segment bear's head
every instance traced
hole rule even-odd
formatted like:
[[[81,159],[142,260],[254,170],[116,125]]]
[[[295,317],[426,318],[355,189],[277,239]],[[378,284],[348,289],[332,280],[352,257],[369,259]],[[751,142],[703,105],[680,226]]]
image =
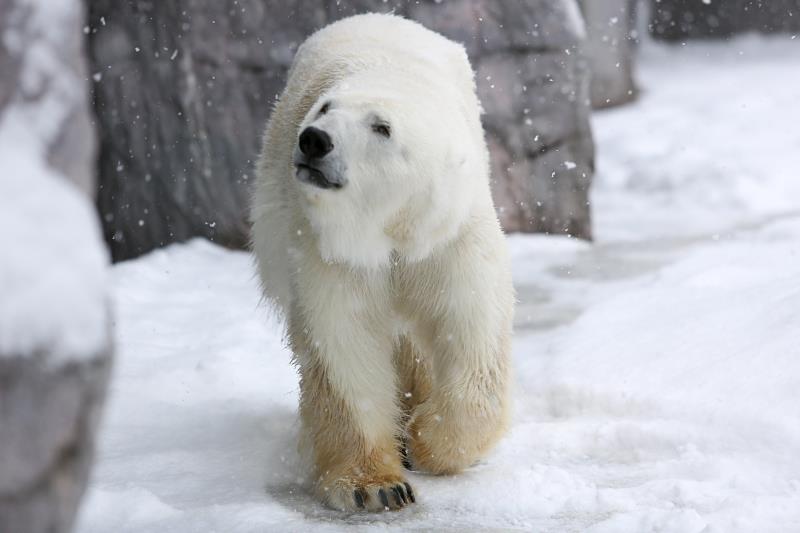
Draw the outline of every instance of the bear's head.
[[[471,88],[466,94],[451,84],[409,78],[387,70],[364,73],[346,78],[316,98],[299,127],[293,155],[293,161],[299,198],[325,260],[375,268],[389,263],[393,250],[408,260],[419,260],[429,255],[433,249],[454,237],[476,200],[488,198],[488,158],[476,101],[470,102]]]

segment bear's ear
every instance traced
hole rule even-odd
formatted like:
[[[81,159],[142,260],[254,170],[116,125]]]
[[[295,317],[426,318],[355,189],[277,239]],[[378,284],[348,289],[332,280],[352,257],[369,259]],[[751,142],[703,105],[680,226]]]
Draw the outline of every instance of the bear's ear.
[[[446,159],[447,168],[451,170],[461,170],[466,166],[468,162],[468,158],[466,153],[460,150],[449,148]]]
[[[446,161],[445,171],[449,176],[448,180],[452,186],[457,186],[460,194],[472,194],[466,191],[471,191],[474,184],[481,179],[482,170],[482,166],[480,162],[480,157],[475,154],[460,148],[451,148]]]
[[[449,187],[457,187],[461,189],[468,183],[472,181],[470,175],[471,171],[470,166],[470,159],[467,153],[462,150],[455,148],[450,148],[447,153],[443,161],[444,165],[441,170]]]

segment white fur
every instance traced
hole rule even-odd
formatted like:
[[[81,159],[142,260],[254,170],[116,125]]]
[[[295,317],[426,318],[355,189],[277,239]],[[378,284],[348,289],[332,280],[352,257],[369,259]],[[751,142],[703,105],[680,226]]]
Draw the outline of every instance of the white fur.
[[[432,357],[436,394],[449,398],[459,395],[470,409],[491,412],[501,409],[487,400],[487,381],[500,374],[497,395],[504,395],[507,364],[505,346],[509,334],[513,296],[504,239],[496,219],[490,193],[488,154],[482,130],[472,71],[463,47],[413,22],[395,16],[368,14],[345,19],[316,32],[299,49],[284,91],[267,127],[252,210],[253,245],[265,294],[281,315],[301,317],[336,390],[351,408],[368,442],[392,431],[398,415],[394,397],[395,380],[390,357],[400,329],[407,326],[416,346]],[[340,190],[322,189],[297,181],[293,164],[299,132],[311,124],[332,136],[334,149],[327,157],[332,169],[346,177],[348,183]],[[375,134],[370,127],[377,117],[389,122],[392,132],[390,140]],[[332,102],[329,112],[319,115],[325,102]],[[301,365],[308,354],[296,354]]]

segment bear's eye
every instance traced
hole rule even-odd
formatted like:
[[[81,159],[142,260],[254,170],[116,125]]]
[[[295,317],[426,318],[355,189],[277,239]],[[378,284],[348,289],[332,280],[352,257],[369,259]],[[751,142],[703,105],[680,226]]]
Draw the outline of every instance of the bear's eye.
[[[326,102],[320,109],[319,114],[320,116],[326,114],[328,111],[330,107],[330,102]]]
[[[385,123],[376,123],[371,126],[372,131],[387,138],[391,137],[391,130],[389,125]]]

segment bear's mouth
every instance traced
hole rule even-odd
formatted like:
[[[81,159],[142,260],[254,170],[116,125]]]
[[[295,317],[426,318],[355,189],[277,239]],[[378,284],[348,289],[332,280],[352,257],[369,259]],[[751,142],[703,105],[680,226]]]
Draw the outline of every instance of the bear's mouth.
[[[342,187],[341,183],[335,181],[329,180],[325,174],[321,170],[303,163],[296,163],[296,176],[299,181],[306,183],[325,189],[338,189]]]

